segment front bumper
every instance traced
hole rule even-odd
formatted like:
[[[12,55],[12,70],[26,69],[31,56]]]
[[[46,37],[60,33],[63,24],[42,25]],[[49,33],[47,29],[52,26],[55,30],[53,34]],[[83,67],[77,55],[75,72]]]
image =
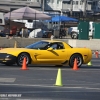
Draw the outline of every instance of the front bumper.
[[[16,61],[16,56],[14,56],[10,54],[4,53],[0,53],[0,63],[7,63],[14,64]]]

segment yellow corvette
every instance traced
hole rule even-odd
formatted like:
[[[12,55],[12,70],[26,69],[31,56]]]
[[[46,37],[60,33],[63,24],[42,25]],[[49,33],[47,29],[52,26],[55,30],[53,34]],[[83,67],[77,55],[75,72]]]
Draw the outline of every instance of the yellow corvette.
[[[79,68],[82,64],[86,64],[91,60],[92,56],[92,51],[88,48],[74,48],[70,46],[70,45],[65,42],[52,40],[42,40],[40,41],[39,41],[28,46],[24,48],[7,48],[0,50],[0,63],[6,64],[7,65],[11,65],[16,63],[19,66],[21,66],[23,61],[24,57],[26,57],[26,62],[27,66],[29,64],[48,64],[60,66],[65,65],[70,65],[68,66],[73,67],[74,61],[76,57],[77,61],[77,64]]]

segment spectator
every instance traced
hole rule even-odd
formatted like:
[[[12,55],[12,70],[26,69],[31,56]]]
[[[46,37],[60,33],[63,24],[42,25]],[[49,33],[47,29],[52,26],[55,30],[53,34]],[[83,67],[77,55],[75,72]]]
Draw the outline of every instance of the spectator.
[[[17,27],[15,26],[13,26],[10,31],[9,38],[11,39],[15,34],[16,36]]]
[[[17,27],[16,36],[21,37],[20,31],[22,31],[18,28]]]
[[[12,35],[16,35],[17,29],[16,25],[15,27],[14,25],[11,30],[12,30]]]
[[[22,31],[23,27],[22,26],[19,30],[19,34],[21,38],[22,36]]]
[[[28,29],[25,27],[23,27],[20,33],[22,37],[28,38],[29,34],[28,33]]]

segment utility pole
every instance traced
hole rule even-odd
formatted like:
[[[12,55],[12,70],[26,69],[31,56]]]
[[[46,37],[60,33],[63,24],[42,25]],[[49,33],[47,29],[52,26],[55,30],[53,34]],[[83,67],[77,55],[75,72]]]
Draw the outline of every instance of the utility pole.
[[[61,4],[62,2],[61,6],[62,4],[61,9],[61,15],[63,15],[63,0],[62,0]]]
[[[87,4],[87,0],[84,0],[84,7],[83,16],[86,17],[86,10]]]
[[[44,12],[45,0],[42,0],[42,8],[43,12]]]
[[[71,7],[70,12],[70,16],[72,16],[73,8],[73,0],[71,0]]]

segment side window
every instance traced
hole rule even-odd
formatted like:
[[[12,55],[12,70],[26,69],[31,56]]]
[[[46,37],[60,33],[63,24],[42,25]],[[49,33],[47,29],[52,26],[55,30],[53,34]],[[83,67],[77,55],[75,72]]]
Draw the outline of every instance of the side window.
[[[50,47],[54,49],[55,50],[65,49],[64,48],[64,47],[63,43],[59,42],[55,43],[53,43]]]
[[[63,43],[59,42],[58,45],[58,49],[65,49]]]
[[[48,44],[48,42],[37,42],[37,43],[29,46],[29,48],[34,49],[45,50],[45,48]]]
[[[55,43],[51,45],[51,48],[56,49],[58,48],[56,47],[58,47],[56,43]]]
[[[50,47],[54,49],[55,50],[65,49],[63,43],[59,42],[54,42],[56,43],[52,43],[47,45],[45,50],[49,48]]]

